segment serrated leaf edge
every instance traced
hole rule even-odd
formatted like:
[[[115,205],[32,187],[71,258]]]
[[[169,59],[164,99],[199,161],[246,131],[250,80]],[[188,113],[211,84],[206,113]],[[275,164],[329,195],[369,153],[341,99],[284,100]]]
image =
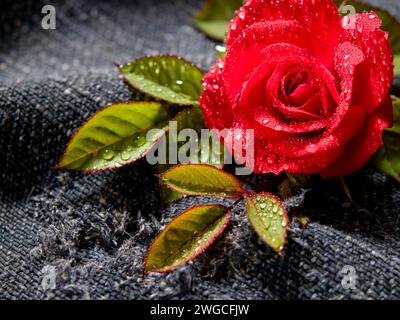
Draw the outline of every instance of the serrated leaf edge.
[[[207,250],[214,241],[221,235],[228,225],[232,217],[231,213],[228,208],[222,205],[216,204],[210,204],[204,205],[194,206],[190,208],[185,210],[173,218],[159,233],[153,240],[147,251],[144,261],[144,265],[143,270],[144,274],[146,275],[150,273],[169,273],[175,270],[178,266],[166,268],[158,269],[146,270],[146,267],[149,255],[152,249],[156,242],[161,236],[167,227],[180,217],[185,214],[195,209],[200,208],[215,207],[222,208],[226,210],[225,219],[224,223],[220,229],[195,255],[184,260],[180,265],[184,265],[191,261],[195,259]]]
[[[289,222],[289,219],[287,211],[280,198],[273,194],[266,192],[262,192],[258,193],[254,192],[250,192],[246,193],[246,202],[248,198],[256,211],[258,217],[259,217],[259,213],[253,199],[256,196],[260,196],[272,198],[274,200],[280,205],[283,211],[283,216],[285,219],[288,226]],[[289,228],[285,227],[284,241],[282,245],[280,251],[278,248],[278,250],[274,248],[264,241],[263,242],[274,251],[280,255],[282,255],[285,246],[287,242],[288,233],[288,229]],[[248,212],[246,212],[248,216],[248,218],[253,228],[253,229],[263,241],[263,237],[259,232],[254,226],[252,220],[250,217]],[[260,217],[260,221],[264,224],[261,219]]]
[[[82,124],[80,126],[74,133],[69,140],[58,162],[58,164],[53,167],[52,170],[57,171],[73,172],[77,172],[88,175],[103,172],[120,169],[146,156],[147,152],[141,154],[140,156],[129,161],[120,166],[100,169],[83,170],[64,168],[60,165],[65,157],[70,146],[73,141],[78,134],[86,124],[90,121],[98,114],[111,107],[120,105],[133,104],[149,104],[162,106],[161,102],[141,101],[128,101],[126,102],[122,102],[118,103],[110,104],[103,108],[97,111]],[[148,151],[150,151],[157,142],[157,140],[151,144]],[[168,125],[163,131],[166,133],[169,129]]]
[[[154,58],[154,59],[161,58],[175,58],[185,63],[186,63],[195,68],[203,74],[203,77],[206,72],[196,65],[180,56],[176,55],[171,55],[168,54],[164,55],[152,55],[142,56],[135,59],[125,64],[121,65],[117,65],[118,71],[123,77],[128,86],[137,91],[149,97],[152,97],[161,101],[174,104],[180,106],[190,106],[199,105],[198,101],[196,102],[190,103],[174,102],[166,100],[163,98],[152,93],[150,93],[139,88],[129,81],[126,76],[121,70],[123,68],[131,64],[139,62],[147,59]]]
[[[207,164],[179,164],[167,170],[160,175],[160,180],[169,188],[173,191],[181,194],[187,196],[201,196],[218,197],[228,199],[235,199],[242,196],[245,191],[242,187],[240,182],[236,177],[225,171],[214,166]],[[222,172],[226,174],[226,176],[230,178],[233,182],[238,184],[240,189],[241,190],[238,190],[236,195],[226,195],[214,194],[216,195],[206,193],[184,192],[175,188],[173,185],[168,182],[168,180],[164,180],[163,177],[168,173],[174,170],[178,169],[183,166],[199,166],[208,167],[214,170],[217,170]]]

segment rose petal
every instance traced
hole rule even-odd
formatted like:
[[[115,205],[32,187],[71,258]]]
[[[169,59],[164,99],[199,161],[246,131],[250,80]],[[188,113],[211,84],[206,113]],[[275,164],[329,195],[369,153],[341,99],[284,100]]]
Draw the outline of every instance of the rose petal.
[[[296,87],[293,92],[288,95],[287,98],[288,102],[293,106],[299,106],[303,105],[305,101],[307,101],[315,92],[315,82],[313,81],[308,81],[306,82],[301,84]]]
[[[340,38],[340,42],[349,42],[358,47],[363,53],[365,57],[365,61],[357,67],[356,78],[357,85],[354,88],[353,96],[357,103],[365,106],[369,113],[373,113],[382,103],[389,93],[390,87],[393,80],[393,57],[390,45],[387,39],[387,33],[379,29],[381,25],[381,21],[375,12],[358,14],[353,17],[355,24],[355,28],[348,28],[343,30]]]
[[[208,127],[222,129],[227,127],[233,136],[236,128],[255,130],[255,172],[269,172],[278,173],[284,170],[293,173],[312,173],[319,172],[326,177],[352,172],[364,164],[382,143],[382,131],[390,121],[391,102],[386,102],[384,111],[375,111],[388,96],[390,84],[393,78],[392,57],[386,34],[379,29],[380,21],[375,14],[357,15],[356,30],[342,30],[333,1],[317,0],[288,0],[284,2],[275,0],[249,0],[231,23],[228,39],[228,52],[225,59],[221,60],[204,79],[204,91],[200,100]],[[289,64],[296,60],[303,68],[308,60],[312,62],[319,88],[310,83],[297,83],[297,89],[286,91],[283,71],[279,73],[279,65]],[[312,120],[312,116],[316,115],[323,108],[322,120]],[[235,145],[227,143],[228,149],[234,153]]]
[[[287,119],[292,120],[296,122],[307,122],[319,120],[323,117],[319,114],[318,116],[318,110],[320,110],[322,104],[319,95],[315,95],[309,99],[304,105],[296,107],[289,107],[285,105],[278,99],[274,98],[274,104],[279,110],[283,114],[284,114]],[[313,131],[321,129],[322,127],[326,127],[328,123],[327,121],[323,122],[321,121],[318,123],[324,123],[319,129],[315,129],[315,126]]]
[[[226,97],[222,72],[225,63],[224,59],[219,59],[214,67],[213,66],[203,79],[203,86],[204,90],[200,97],[200,101],[206,125],[209,128],[223,129],[231,127],[233,119],[232,110],[228,102]]]
[[[384,129],[391,126],[393,119],[393,115],[392,102],[390,96],[385,101],[383,105],[379,110],[369,117],[367,125],[361,131],[352,141],[347,144],[342,156],[326,169],[320,172],[320,175],[326,178],[341,176],[352,173],[365,165],[371,157],[383,144],[382,138]]]
[[[271,94],[277,98],[280,87],[280,81],[286,69],[292,66],[297,66],[302,65],[303,68],[315,69],[315,72],[321,72],[323,76],[320,87],[324,100],[321,104],[320,110],[327,106],[324,104],[328,94],[325,85],[325,81],[328,81],[326,85],[334,91],[334,95],[338,96],[337,92],[335,88],[336,84],[329,82],[334,80],[333,76],[328,76],[326,68],[322,66],[304,49],[288,44],[283,44],[279,43],[268,46],[263,52],[265,56],[262,63],[252,72],[244,86],[238,102],[234,108],[235,112],[234,118],[239,122],[247,118],[250,124],[253,118],[266,127],[277,131],[281,131],[293,133],[302,133],[319,130],[324,128],[329,124],[329,119],[322,119],[306,122],[299,122],[287,123],[277,112],[280,107],[283,112],[282,106],[278,105],[271,97]],[[306,106],[304,110],[298,109],[304,115],[307,111],[307,107],[311,107],[311,101],[310,105]],[[263,88],[265,81],[268,83],[266,89]],[[269,99],[264,99],[266,95]],[[278,110],[273,106],[278,106]],[[286,113],[291,111],[286,110]]]
[[[287,0],[283,1],[269,0],[250,0],[239,10],[236,15],[229,24],[229,30],[226,43],[228,47],[232,46],[234,42],[238,39],[244,30],[256,23],[264,21],[291,20],[295,20],[302,24],[308,29],[311,36],[310,39],[313,42],[316,49],[316,56],[328,67],[332,67],[334,48],[338,41],[337,35],[339,34],[341,27],[338,11],[333,1],[321,0],[315,0],[311,1],[303,0]]]
[[[337,129],[333,132],[329,133],[325,131],[318,134],[305,136],[297,135],[282,142],[274,147],[274,152],[278,154],[293,157],[293,158],[298,157],[299,158],[318,154],[318,153],[338,148],[344,145],[362,129],[365,123],[365,113],[362,106],[353,106],[349,110]]]
[[[345,42],[338,45],[335,55],[335,68],[340,78],[341,93],[339,98],[339,102],[334,114],[331,119],[331,124],[329,128],[329,133],[334,131],[338,127],[348,111],[353,101],[353,92],[355,77],[356,67],[364,61],[364,55],[360,49],[349,42]]]
[[[290,45],[300,48],[309,48],[309,42],[310,36],[307,31],[302,25],[295,21],[289,21],[280,20],[276,21],[272,21],[255,24],[245,30],[237,39],[228,50],[224,71],[224,78],[227,79],[226,84],[228,98],[231,104],[235,105],[237,95],[241,93],[243,85],[248,79],[249,75],[262,63],[269,60],[270,56],[264,51],[268,46],[279,43],[289,46]],[[279,52],[277,52],[276,57],[279,57]]]
[[[258,134],[256,129],[255,135],[256,137],[255,142],[254,165],[254,173],[263,173],[270,172],[275,174],[279,174],[283,171],[287,171],[291,173],[299,173],[310,174],[315,172],[321,170],[335,161],[343,152],[343,147],[340,147],[317,153],[310,156],[300,157],[294,157],[286,156],[274,153],[274,148],[280,142],[274,141],[269,142],[267,140],[257,137]],[[281,142],[286,140],[285,139],[277,140]]]

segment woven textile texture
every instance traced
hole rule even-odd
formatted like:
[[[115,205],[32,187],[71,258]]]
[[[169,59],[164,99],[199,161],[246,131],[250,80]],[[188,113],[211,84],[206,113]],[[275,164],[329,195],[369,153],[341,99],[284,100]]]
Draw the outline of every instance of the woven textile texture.
[[[311,216],[312,223],[304,229],[294,221],[290,226],[290,236],[284,256],[279,257],[258,241],[246,218],[241,203],[233,211],[233,219],[223,237],[195,262],[166,275],[142,276],[142,264],[145,252],[151,240],[172,217],[195,203],[229,203],[228,201],[205,198],[186,198],[160,212],[158,181],[151,167],[143,161],[117,171],[88,175],[55,172],[51,170],[74,130],[95,111],[112,102],[142,99],[127,87],[117,74],[112,62],[125,63],[136,57],[153,54],[172,53],[182,56],[206,69],[214,62],[214,44],[191,25],[190,17],[201,5],[203,1],[185,0],[128,0],[108,1],[90,0],[52,1],[57,13],[57,30],[41,30],[41,9],[47,2],[2,0],[0,6],[0,299],[377,299],[400,299],[400,185],[393,180],[371,169],[366,169],[347,178],[358,208],[347,201],[336,181],[323,181],[317,178],[305,197],[297,211]],[[257,190],[272,190],[274,176],[254,176],[245,181]],[[381,0],[381,4],[400,16],[400,3],[396,0]],[[348,289],[344,271],[353,268],[356,276],[353,289]]]

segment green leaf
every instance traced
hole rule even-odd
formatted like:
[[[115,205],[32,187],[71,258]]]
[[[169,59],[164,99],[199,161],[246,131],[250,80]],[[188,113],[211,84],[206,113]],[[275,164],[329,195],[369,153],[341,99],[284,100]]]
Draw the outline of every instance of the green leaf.
[[[199,137],[201,136],[201,130],[205,128],[202,111],[199,107],[194,107],[181,111],[174,119],[177,123],[177,131],[178,133],[185,129],[189,128],[195,130]],[[224,147],[221,142],[220,150],[213,150],[210,145],[208,150],[204,149],[200,140],[199,141],[198,146],[199,156],[195,161],[200,164],[209,164],[221,169],[224,165]],[[167,203],[176,201],[182,198],[184,196],[166,187],[161,181],[161,196],[164,202]],[[169,135],[169,139],[167,139],[167,145],[166,150],[169,151],[168,141],[171,140],[176,143],[178,149],[187,142],[183,141],[177,141],[177,137],[173,135]],[[174,165],[166,164],[159,164],[159,171],[160,173],[164,172],[172,167]],[[169,155],[167,155],[167,159],[169,159]]]
[[[194,22],[198,29],[205,33],[210,37],[216,40],[223,41],[225,38],[228,28],[228,22],[232,19],[234,15],[236,10],[242,6],[242,0],[208,0],[204,6],[194,17]]]
[[[160,183],[160,195],[164,205],[169,204],[167,203],[175,202],[182,199],[185,196],[181,194],[172,190],[165,185],[164,183]]]
[[[302,174],[290,174],[286,172],[285,173],[285,177],[278,187],[278,191],[281,198],[286,200],[287,199],[297,194],[303,189],[308,187],[310,183],[310,175]]]
[[[286,177],[278,186],[278,192],[281,198],[283,199],[287,199],[293,196],[292,186],[289,179],[287,178]]]
[[[393,116],[394,126],[390,129],[387,130],[393,130],[393,128],[396,132],[400,132],[400,98],[392,95],[391,98],[392,98],[393,108]]]
[[[400,183],[400,98],[392,96],[393,105],[394,111],[394,123],[393,127],[385,130],[383,138],[384,142],[384,147],[379,150],[373,159],[373,163],[378,169],[399,181]]]
[[[398,181],[399,183],[400,181],[400,154],[395,152],[393,153],[389,151],[385,148],[383,148],[378,151],[373,160],[374,163],[377,168],[386,174],[392,177]]]
[[[244,191],[241,187],[240,182],[233,176],[213,166],[201,164],[190,164],[188,165],[179,165],[170,169],[161,175],[162,181],[171,189],[179,193],[187,195],[196,195],[213,196],[229,198],[233,198],[241,196]]]
[[[67,147],[65,152],[56,168],[88,172],[98,171],[120,167],[144,157],[151,148],[157,141],[168,129],[168,122],[169,118],[166,110],[160,103],[148,102],[131,102],[111,105],[99,111],[80,128],[72,138]],[[146,139],[147,134],[150,129],[160,129],[157,133],[153,133]]]
[[[392,46],[393,52],[394,54],[400,53],[400,22],[392,15],[389,12],[382,8],[370,5],[364,1],[356,0],[357,1],[351,0],[345,0],[347,1],[339,0],[334,0],[339,9],[343,5],[351,5],[355,8],[357,13],[361,13],[365,11],[369,12],[373,11],[379,16],[382,21],[381,29],[386,31],[390,33],[389,36],[389,40]]]
[[[204,122],[202,110],[198,107],[191,107],[193,108],[184,110],[177,115],[174,120],[178,121],[177,122],[177,131],[178,133],[185,129],[189,128],[195,130],[199,138],[201,137],[201,130],[206,128]],[[208,144],[208,149],[203,147],[201,139],[199,139],[198,144],[198,157],[195,159],[193,159],[194,163],[203,164],[207,164],[212,165],[218,168],[222,168],[224,165],[224,147],[222,143],[220,143],[220,148],[215,151],[210,140]],[[176,141],[176,137],[169,137],[174,140],[175,140],[178,147],[179,148],[189,141]]]
[[[395,75],[400,75],[400,54],[396,54],[394,57],[394,71]]]
[[[215,49],[217,58],[223,58],[226,54],[226,52],[227,50],[225,45],[216,45]]]
[[[307,227],[310,222],[310,217],[307,216],[303,214],[296,214],[294,217],[301,225],[303,228]]]
[[[126,65],[119,67],[120,72],[131,87],[137,90],[153,97],[159,99],[175,104],[182,105],[193,105],[198,104],[198,100],[202,90],[202,83],[203,73],[199,68],[177,56],[155,56],[151,57],[146,57],[135,60]]]
[[[272,248],[276,252],[281,253],[284,247],[287,235],[288,218],[286,210],[279,199],[274,195],[267,193],[260,193],[258,194],[250,194],[246,195],[246,208],[249,219],[255,230],[262,240]]]
[[[175,269],[177,266],[182,265],[194,259],[206,250],[224,230],[230,221],[231,215],[228,208],[218,205],[205,205],[203,206],[197,206],[183,212],[168,224],[152,243],[148,251],[144,266],[145,272],[169,272]]]

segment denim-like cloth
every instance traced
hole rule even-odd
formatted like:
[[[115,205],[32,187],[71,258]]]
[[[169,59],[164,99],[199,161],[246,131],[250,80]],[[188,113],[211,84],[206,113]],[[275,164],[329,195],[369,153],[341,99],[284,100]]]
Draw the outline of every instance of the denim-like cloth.
[[[347,178],[354,200],[360,208],[349,203],[336,181],[323,181],[316,178],[301,207],[295,210],[311,216],[311,224],[305,229],[295,222],[291,223],[289,240],[283,257],[279,257],[257,240],[240,203],[233,211],[233,219],[224,235],[196,261],[170,274],[143,276],[142,265],[147,246],[163,226],[178,213],[196,203],[229,203],[229,201],[204,198],[186,198],[161,212],[158,183],[154,169],[142,161],[117,171],[88,175],[56,172],[52,170],[73,132],[95,111],[112,102],[144,99],[130,90],[119,77],[112,62],[125,63],[136,57],[164,53],[178,54],[206,69],[214,62],[214,44],[191,25],[190,17],[201,5],[203,1],[181,0],[102,1],[94,0],[53,1],[56,11],[56,30],[41,30],[41,1],[20,1],[2,0],[0,6],[0,284],[0,298],[13,299],[217,299],[377,299],[400,298],[400,184],[369,168]],[[246,183],[259,190],[274,191],[274,176],[258,176],[246,178]],[[396,0],[379,1],[394,12],[400,13],[400,3]],[[347,278],[345,273],[354,271],[354,277]]]

